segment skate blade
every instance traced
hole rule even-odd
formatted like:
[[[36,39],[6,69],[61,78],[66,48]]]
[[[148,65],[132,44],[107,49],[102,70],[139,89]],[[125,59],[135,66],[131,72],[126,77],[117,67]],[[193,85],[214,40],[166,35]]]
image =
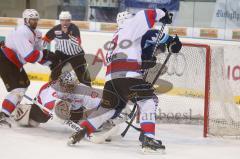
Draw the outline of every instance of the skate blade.
[[[155,150],[148,148],[141,148],[142,154],[147,155],[160,155],[158,154],[165,155],[166,154],[166,150],[164,149],[159,149]]]

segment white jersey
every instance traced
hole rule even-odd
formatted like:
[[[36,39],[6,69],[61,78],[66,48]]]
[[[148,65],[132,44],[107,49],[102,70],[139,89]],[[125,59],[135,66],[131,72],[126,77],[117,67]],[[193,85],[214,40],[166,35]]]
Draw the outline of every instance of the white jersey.
[[[41,43],[42,45],[42,34],[39,30],[35,29],[33,32],[27,25],[23,25],[18,27],[14,30],[6,37],[5,44],[6,47],[2,48],[2,50],[7,58],[19,68],[21,68],[25,63],[30,62],[30,63],[41,62],[43,55],[42,51],[40,51],[42,48]]]
[[[156,21],[159,21],[164,15],[165,17],[165,12],[159,9],[154,9],[156,10],[150,9],[152,10],[143,10],[139,12],[132,18],[126,20],[122,26],[115,34],[112,41],[114,44],[114,50],[107,53],[107,62],[108,62],[107,66],[106,79],[107,81],[112,79],[119,78],[127,78],[125,77],[133,78],[141,75],[141,63],[142,61],[141,56],[142,52],[141,43],[142,36],[151,28],[152,28]]]
[[[87,109],[92,109],[98,107],[99,104],[102,96],[101,92],[94,90],[94,89],[87,86],[81,84],[77,86],[75,90],[71,93],[67,93],[56,90],[47,83],[48,84],[43,85],[40,90],[37,98],[39,103],[43,105],[45,107],[51,110],[53,109],[55,105],[55,101],[59,99],[70,102],[71,104],[71,110],[77,110],[81,107],[83,107]]]

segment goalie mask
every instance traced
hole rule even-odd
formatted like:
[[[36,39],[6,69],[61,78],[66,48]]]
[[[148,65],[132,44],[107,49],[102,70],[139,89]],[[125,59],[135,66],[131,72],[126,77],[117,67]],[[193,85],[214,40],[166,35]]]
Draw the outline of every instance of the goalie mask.
[[[70,71],[72,72],[66,72],[62,73],[60,77],[59,78],[59,83],[61,91],[70,93],[71,92],[72,92],[79,82],[75,73],[76,72]]]

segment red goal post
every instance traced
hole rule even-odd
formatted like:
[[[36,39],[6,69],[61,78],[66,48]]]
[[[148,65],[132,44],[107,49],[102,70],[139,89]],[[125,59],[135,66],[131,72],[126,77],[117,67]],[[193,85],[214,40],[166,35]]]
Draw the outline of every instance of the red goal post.
[[[183,46],[188,47],[192,47],[201,48],[205,49],[206,53],[206,57],[205,70],[205,88],[204,105],[204,121],[203,136],[206,137],[207,137],[208,130],[208,126],[209,106],[210,86],[210,74],[211,64],[210,66],[211,58],[211,49],[210,45],[202,44],[185,43],[183,43]]]

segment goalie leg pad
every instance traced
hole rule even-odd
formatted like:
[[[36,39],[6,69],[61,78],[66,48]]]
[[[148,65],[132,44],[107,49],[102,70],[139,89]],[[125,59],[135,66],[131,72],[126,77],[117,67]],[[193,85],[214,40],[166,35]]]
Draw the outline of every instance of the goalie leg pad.
[[[21,126],[26,126],[35,127],[39,126],[40,123],[34,121],[30,119],[30,114],[32,106],[28,104],[20,104],[16,109],[14,112],[14,119],[20,127]]]

